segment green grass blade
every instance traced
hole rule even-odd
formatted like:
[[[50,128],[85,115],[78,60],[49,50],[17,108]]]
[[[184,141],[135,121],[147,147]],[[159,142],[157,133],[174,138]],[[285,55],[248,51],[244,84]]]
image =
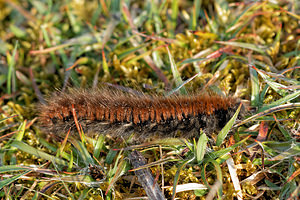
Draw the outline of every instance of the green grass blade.
[[[204,157],[206,150],[208,139],[205,133],[202,133],[199,138],[199,139],[197,143],[197,147],[195,151],[196,153],[196,158],[198,163],[200,163]]]
[[[38,192],[35,192],[34,197],[33,195],[32,200],[37,200],[38,198]]]
[[[178,0],[174,0],[172,1],[171,10],[172,11],[171,16],[170,26],[169,33],[169,37],[173,38],[175,34],[175,30],[177,25],[177,19],[179,7]]]
[[[258,107],[261,104],[259,96],[259,86],[260,88],[259,84],[258,75],[256,71],[257,70],[255,70],[251,67],[249,67],[250,76],[251,84],[251,105],[254,106]]]
[[[232,145],[231,146],[224,149],[222,149],[218,151],[210,153],[208,153],[208,157],[213,158],[211,159],[215,159],[221,157],[223,155],[224,155],[233,150],[239,146],[243,144],[248,140],[250,136],[247,137],[240,141]]]
[[[190,82],[198,76],[199,76],[200,73],[198,73],[196,74],[183,82],[182,84],[168,92],[166,95],[167,96],[169,96],[175,93],[180,90],[180,89],[184,87],[184,85],[185,85]]]
[[[2,119],[0,119],[0,123],[1,123],[11,118],[13,118],[19,115],[14,115],[12,116],[6,117]]]
[[[288,93],[287,92],[288,87],[279,83],[276,82],[262,71],[263,70],[259,70],[255,68],[258,73],[269,86],[279,94],[283,96],[284,96]],[[282,89],[283,88],[285,89]]]
[[[240,126],[242,126],[241,125],[254,120],[256,119],[272,113],[284,110],[292,109],[296,109],[300,108],[300,103],[287,103],[289,104],[280,105],[267,109],[265,109],[261,108],[265,111],[258,112],[258,114],[256,114],[250,117],[235,125],[235,127]]]
[[[250,19],[243,19],[243,16],[244,18],[246,14],[250,13],[250,12],[253,8],[255,6],[254,10],[260,8],[260,5],[257,5],[255,4],[251,6],[248,6],[237,16],[236,17],[228,27],[228,31],[227,29],[226,34],[227,37],[231,35],[233,37],[235,37],[238,32],[247,24]],[[234,33],[231,33],[232,32]]]
[[[109,164],[113,164],[112,163],[115,157],[118,152],[118,151],[110,149],[106,157],[105,162],[105,163]]]
[[[5,179],[0,181],[0,190],[4,187],[19,179],[20,177],[30,172],[31,171],[33,170],[28,170],[22,173],[17,175],[10,178]]]
[[[194,0],[193,9],[193,14],[191,20],[191,27],[189,27],[193,30],[196,30],[198,20],[199,14],[201,8],[202,0]]]
[[[86,165],[91,164],[95,163],[94,162],[93,158],[91,156],[86,147],[83,143],[78,141],[79,140],[71,139],[72,143],[76,149],[79,153],[79,155],[82,159],[82,160]]]
[[[64,160],[57,158],[56,157],[39,150],[38,150],[33,147],[32,147],[25,143],[20,141],[15,141],[10,145],[17,148],[32,155],[42,158],[46,160],[52,161],[52,162],[60,165],[64,165],[67,166],[68,164],[69,163]]]
[[[72,12],[73,9],[71,5],[69,4],[65,5],[69,8],[67,10],[66,8],[66,13],[68,17],[68,19],[71,25],[72,30],[76,33],[77,33],[77,34],[81,32],[82,24],[75,15],[74,12]]]
[[[131,54],[135,53],[136,52],[141,49],[145,48],[145,47],[148,45],[144,43],[135,47],[128,48],[120,52],[118,52],[118,55],[117,53],[119,59],[121,60],[125,58]]]
[[[12,32],[12,33],[16,35],[16,37],[20,38],[24,38],[26,36],[26,32],[21,29],[18,27],[12,24],[9,26],[9,28]]]
[[[104,135],[99,135],[98,139],[97,139],[94,149],[94,153],[93,155],[97,160],[100,154],[100,150],[101,151],[104,145],[104,141],[105,139]]]
[[[158,4],[156,2],[152,1],[151,2],[151,11],[149,12],[153,13],[153,17],[148,20],[150,24],[151,23],[153,19],[154,22],[155,30],[156,33],[160,33],[162,30],[163,24],[162,20],[159,15],[159,13]]]
[[[38,138],[40,143],[44,146],[49,150],[53,152],[57,152],[57,150],[58,148],[54,145],[50,143],[44,139],[42,138]],[[69,161],[72,159],[72,156],[64,151],[62,152],[60,152],[60,156],[63,156],[61,157]]]
[[[168,45],[166,48],[168,53],[171,66],[172,73],[175,81],[176,86],[178,87],[182,85],[183,83],[182,79],[181,78],[180,74],[178,70],[175,62],[172,56],[168,47]],[[181,94],[187,94],[187,92],[184,86],[183,86],[179,89]]]
[[[71,151],[70,156],[68,167],[67,171],[69,172],[72,170],[74,163],[73,165],[74,161],[73,151]]]
[[[15,171],[28,170],[28,168],[23,166],[17,165],[3,165],[5,166],[0,166],[0,173],[3,173]]]
[[[7,81],[7,93],[10,94],[16,91],[16,83],[15,70],[15,66],[16,62],[15,59],[18,46],[18,39],[15,44],[13,52],[11,56],[10,55],[8,52],[7,57],[8,68]]]
[[[219,200],[221,198],[222,194],[222,182],[223,184],[222,177],[222,171],[220,166],[219,163],[212,159],[207,159],[202,169],[201,173],[201,177],[203,181],[208,188],[211,188],[208,183],[206,179],[206,168],[209,163],[212,163],[217,174],[217,180],[220,181],[221,185],[221,186],[218,191]]]
[[[26,120],[19,126],[18,130],[15,135],[15,141],[22,141],[25,131],[26,125]],[[15,147],[11,147],[10,150],[13,151],[17,149]]]
[[[110,173],[114,176],[109,180],[109,185],[107,189],[106,194],[107,194],[119,178],[121,176],[126,172],[127,172],[127,169],[129,166],[128,162],[125,162],[123,159],[119,164],[120,165],[116,165],[119,163],[118,162],[114,163],[116,164],[114,168],[113,173]]]
[[[216,20],[210,19],[207,13],[205,11],[205,15],[207,23],[209,27],[209,31],[215,34],[219,34],[218,33],[219,24],[215,22],[217,21]]]
[[[189,58],[184,60],[180,63],[181,65],[188,64],[201,61],[206,60],[208,59],[206,58]]]
[[[41,28],[41,30],[43,34],[43,36],[47,45],[47,47],[51,47],[52,46],[51,43],[50,39],[48,35],[48,33],[46,29],[46,25],[42,25]],[[58,62],[56,57],[54,53],[55,52],[50,52],[50,55],[53,62],[56,66],[58,66]]]
[[[285,129],[278,121],[277,119],[276,122],[276,123],[279,129],[286,139],[289,140],[293,139],[289,132],[286,130]]]
[[[185,164],[187,164],[193,160],[192,158],[191,160],[187,160],[181,163],[180,165],[177,169],[176,173],[174,177],[173,186],[172,196],[172,200],[176,199],[175,198],[176,192],[176,188],[178,184],[179,179],[181,170],[187,165]]]
[[[19,126],[18,131],[15,138],[17,141],[22,141],[25,131],[26,125],[27,120],[26,122],[26,120]]]
[[[263,106],[260,110],[259,108],[258,113],[261,112],[265,111],[271,108],[273,108],[277,106],[283,105],[285,103],[289,101],[291,101],[296,98],[299,97],[300,93],[300,89],[299,91],[297,91],[291,94],[287,95],[284,97],[278,100],[273,102],[270,104]]]
[[[278,153],[286,151],[292,147],[293,143],[292,141],[279,142],[275,141],[265,141],[267,142],[263,142],[262,144],[265,149],[270,148],[268,149],[272,149],[273,152],[277,152]]]
[[[264,100],[268,90],[270,87],[266,84],[262,90],[260,94],[260,100],[258,101],[263,102]]]
[[[225,126],[220,132],[217,137],[216,144],[218,146],[220,146],[224,140],[231,128],[235,122],[236,118],[237,118],[241,108],[242,104],[238,107],[238,108],[234,115]]]
[[[294,144],[287,150],[274,157],[268,160],[272,161],[275,161],[287,159],[292,157],[296,157],[300,155],[300,143],[295,143],[297,144]]]

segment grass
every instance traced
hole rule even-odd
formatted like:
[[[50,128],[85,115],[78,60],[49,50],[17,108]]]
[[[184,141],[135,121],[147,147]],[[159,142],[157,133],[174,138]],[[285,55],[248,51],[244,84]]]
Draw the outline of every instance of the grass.
[[[240,2],[220,0],[210,1],[121,1],[117,0],[63,1],[16,1],[2,0],[0,4],[0,171],[0,197],[7,199],[125,199],[147,196],[135,177],[127,157],[133,148],[139,151],[148,159],[148,165],[167,199],[254,199],[298,199],[300,192],[300,158],[299,127],[300,105],[299,98],[300,90],[300,37],[299,32],[300,4],[291,0],[266,2]],[[78,141],[68,137],[61,143],[53,141],[42,134],[37,124],[35,105],[58,88],[62,90],[69,86],[86,88],[101,86],[104,82],[153,94],[169,95],[175,92],[186,95],[192,92],[202,92],[206,90],[237,96],[251,105],[252,111],[243,121],[230,121],[224,129],[209,139],[204,134],[192,140],[171,139],[154,141],[150,139],[134,146],[132,141],[102,136],[91,138],[83,135],[82,140]]]

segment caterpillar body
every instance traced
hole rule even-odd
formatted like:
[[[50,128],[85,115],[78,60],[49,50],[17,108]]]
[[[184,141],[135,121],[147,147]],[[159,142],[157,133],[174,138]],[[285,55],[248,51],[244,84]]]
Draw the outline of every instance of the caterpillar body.
[[[239,99],[232,97],[225,97],[214,94],[196,94],[187,96],[179,95],[173,95],[168,97],[153,95],[152,96],[146,95],[129,94],[118,90],[100,89],[74,89],[67,92],[59,92],[48,99],[48,103],[43,105],[38,106],[39,117],[40,125],[44,131],[55,135],[59,137],[64,137],[69,130],[73,136],[79,135],[76,126],[74,116],[86,134],[91,136],[97,134],[108,134],[114,137],[126,137],[130,135],[134,132],[136,138],[147,138],[155,135],[163,138],[179,136],[180,137],[189,138],[197,136],[201,128],[208,136],[215,131],[220,130],[233,116],[240,103]]]

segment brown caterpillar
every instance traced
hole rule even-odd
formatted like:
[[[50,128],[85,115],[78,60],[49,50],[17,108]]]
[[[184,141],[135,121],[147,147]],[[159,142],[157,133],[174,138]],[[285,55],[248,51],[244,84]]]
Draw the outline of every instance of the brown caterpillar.
[[[187,138],[198,136],[201,128],[204,132],[209,135],[213,132],[221,129],[233,116],[240,103],[239,99],[232,97],[224,97],[217,95],[202,94],[186,96],[178,95],[173,95],[168,97],[131,94],[116,90],[102,89],[76,89],[65,93],[57,93],[48,99],[48,105],[39,105],[38,109],[40,125],[45,131],[61,138],[63,138],[70,129],[72,136],[79,136],[74,120],[74,114],[71,109],[76,112],[77,119],[85,134],[89,135],[102,134],[108,134],[114,137],[126,137],[130,135],[134,132],[137,138],[147,138],[156,135],[160,137],[173,137],[177,136]]]

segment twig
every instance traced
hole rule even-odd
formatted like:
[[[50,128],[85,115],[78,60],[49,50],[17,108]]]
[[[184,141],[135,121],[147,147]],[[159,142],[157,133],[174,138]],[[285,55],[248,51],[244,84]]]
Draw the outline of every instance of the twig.
[[[146,192],[147,195],[149,199],[154,200],[165,200],[165,198],[159,186],[155,181],[152,175],[152,174],[148,168],[144,168],[142,169],[136,170],[134,171],[136,176],[138,177],[138,180]],[[129,159],[134,168],[139,168],[147,164],[146,160],[145,159],[140,152],[136,151],[134,151],[129,155]]]

